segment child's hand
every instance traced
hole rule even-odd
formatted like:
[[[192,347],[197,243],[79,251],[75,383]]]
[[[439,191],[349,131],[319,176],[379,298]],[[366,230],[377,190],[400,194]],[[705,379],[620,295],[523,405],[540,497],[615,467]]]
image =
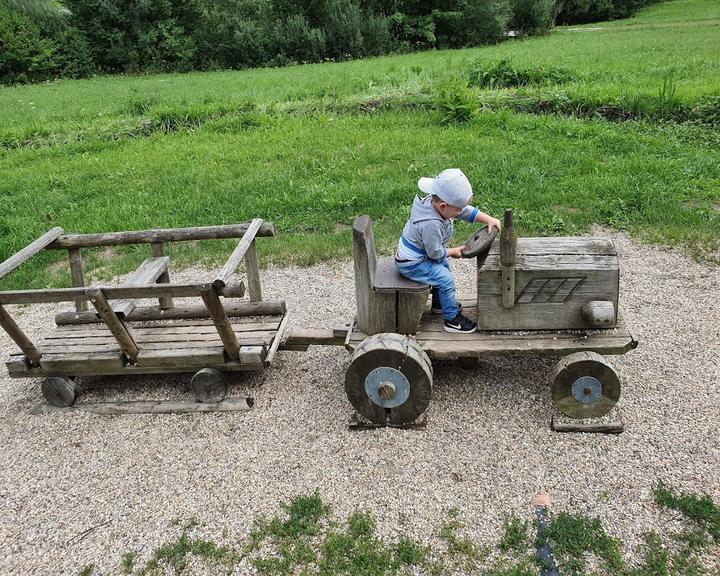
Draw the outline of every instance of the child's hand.
[[[456,258],[460,258],[464,257],[462,252],[463,248],[461,247],[457,247],[453,248],[449,248],[447,249],[447,253],[448,257]]]
[[[501,229],[501,224],[499,220],[491,217],[489,219],[487,223],[488,231],[490,233],[492,232],[493,228],[496,228],[498,233],[500,233]]]

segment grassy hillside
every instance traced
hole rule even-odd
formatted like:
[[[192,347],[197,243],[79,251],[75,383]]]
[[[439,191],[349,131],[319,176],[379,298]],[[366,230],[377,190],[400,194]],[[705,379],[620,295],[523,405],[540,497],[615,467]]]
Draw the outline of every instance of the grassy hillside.
[[[585,233],[594,222],[629,230],[642,239],[686,246],[699,256],[717,257],[720,234],[720,134],[711,121],[720,96],[720,4],[712,0],[675,0],[650,7],[631,20],[561,29],[550,35],[478,49],[421,53],[343,63],[245,71],[135,77],[108,77],[0,89],[3,122],[0,131],[0,197],[5,208],[0,216],[0,261],[54,224],[82,232],[235,222],[257,216],[276,222],[280,238],[265,243],[275,259],[308,262],[349,253],[348,223],[358,214],[368,213],[377,221],[380,244],[389,249],[406,219],[417,178],[454,165],[464,169],[477,190],[476,205],[496,215],[506,206],[515,207],[521,235]],[[471,70],[483,70],[503,58],[515,69],[560,70],[566,77],[527,87],[459,90],[461,96],[483,104],[482,111],[466,124],[443,124],[437,111],[438,89],[467,80]],[[42,259],[7,279],[1,286],[57,284],[67,278],[41,272]],[[592,117],[610,109],[646,120],[619,123]],[[105,273],[121,271],[145,254],[127,251]],[[213,251],[193,248],[177,256],[214,259]],[[547,101],[555,112],[577,111],[581,116],[528,114],[542,110]],[[680,122],[665,122],[665,111]]]

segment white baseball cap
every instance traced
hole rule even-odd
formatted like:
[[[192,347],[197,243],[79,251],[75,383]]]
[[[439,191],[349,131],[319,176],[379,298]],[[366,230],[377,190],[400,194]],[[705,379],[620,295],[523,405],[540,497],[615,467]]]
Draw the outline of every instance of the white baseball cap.
[[[419,179],[418,186],[421,191],[427,194],[435,195],[445,202],[457,208],[463,208],[467,206],[473,194],[471,185],[467,178],[461,170],[456,168],[450,168],[443,171],[435,177],[423,177]]]

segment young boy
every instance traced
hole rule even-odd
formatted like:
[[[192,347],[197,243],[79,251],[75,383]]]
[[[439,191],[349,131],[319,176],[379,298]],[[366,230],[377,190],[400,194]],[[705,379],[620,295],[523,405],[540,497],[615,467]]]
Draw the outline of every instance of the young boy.
[[[427,195],[423,198],[415,196],[410,217],[404,228],[395,257],[396,265],[400,273],[407,278],[432,285],[432,312],[444,314],[444,331],[455,333],[470,333],[476,331],[477,324],[463,315],[455,297],[455,283],[449,268],[448,257],[462,258],[462,247],[446,248],[453,234],[453,220],[457,218],[470,222],[486,223],[490,232],[494,227],[500,232],[500,221],[469,205],[473,195],[471,184],[460,169],[445,169],[436,178],[419,178],[418,188]]]

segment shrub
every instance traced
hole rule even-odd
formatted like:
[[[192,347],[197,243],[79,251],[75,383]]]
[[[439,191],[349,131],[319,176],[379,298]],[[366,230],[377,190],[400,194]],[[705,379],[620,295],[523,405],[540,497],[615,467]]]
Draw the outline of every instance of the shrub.
[[[45,79],[53,73],[53,43],[48,39],[42,37],[38,26],[27,17],[0,4],[0,81],[4,83],[14,83]]]
[[[321,29],[310,27],[305,16],[298,14],[287,18],[276,27],[276,40],[278,51],[287,57],[299,62],[316,62],[321,60],[325,52],[325,35]]]
[[[326,56],[337,59],[342,59],[347,56],[357,56],[362,54],[363,40],[361,32],[363,18],[359,7],[351,0],[331,0],[326,4],[322,27],[325,37],[325,48]]]
[[[440,113],[441,123],[445,124],[460,123],[465,123],[473,119],[479,111],[479,104],[477,98],[469,89],[466,83],[459,81],[454,81],[443,87],[439,90],[436,102],[437,108]]]
[[[477,59],[469,65],[466,71],[466,75],[470,85],[483,88],[495,88],[518,87],[546,84],[559,84],[573,80],[574,76],[570,71],[561,68],[548,66],[542,67],[522,68],[505,59],[490,63],[487,63],[481,59]]]
[[[555,4],[555,0],[512,0],[512,17],[509,25],[511,29],[526,34],[541,34],[545,33],[552,27],[553,17],[553,9]]]

